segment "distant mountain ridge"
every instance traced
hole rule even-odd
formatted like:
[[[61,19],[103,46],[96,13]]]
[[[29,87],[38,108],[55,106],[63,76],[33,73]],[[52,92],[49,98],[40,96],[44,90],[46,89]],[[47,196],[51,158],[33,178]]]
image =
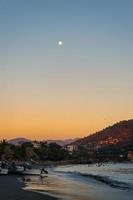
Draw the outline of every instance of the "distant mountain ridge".
[[[63,147],[64,146],[65,146],[71,143],[76,141],[77,140],[79,139],[75,138],[74,139],[70,139],[60,140],[44,140],[41,142],[54,143],[55,143]],[[34,142],[31,140],[26,138],[20,137],[16,138],[6,141],[10,144],[15,145],[17,145],[22,144],[26,142]]]
[[[21,144],[27,142],[31,142],[31,140],[26,138],[20,137],[16,138],[14,138],[7,141],[9,144],[16,145]]]
[[[89,148],[106,148],[111,147],[124,148],[128,147],[133,148],[133,119],[129,120],[125,120],[108,127],[94,134],[78,140],[72,144],[79,145],[87,146]]]
[[[77,138],[75,138],[73,139],[58,140],[46,140],[47,143],[55,143],[61,146],[65,146],[72,143],[77,141],[79,139]],[[44,142],[45,142],[45,141],[44,140]]]
[[[57,140],[44,140],[41,142],[55,143],[63,147],[64,146],[71,144],[79,146],[80,145],[85,146],[90,149],[109,148],[107,147],[116,148],[126,148],[133,149],[133,119],[129,120],[125,120],[108,127],[92,135],[90,135],[84,138],[79,139],[75,138],[76,139]],[[8,143],[13,144],[15,145],[24,143],[25,142],[32,142],[32,140],[26,138],[18,137],[20,138],[15,138],[11,140],[8,141]]]

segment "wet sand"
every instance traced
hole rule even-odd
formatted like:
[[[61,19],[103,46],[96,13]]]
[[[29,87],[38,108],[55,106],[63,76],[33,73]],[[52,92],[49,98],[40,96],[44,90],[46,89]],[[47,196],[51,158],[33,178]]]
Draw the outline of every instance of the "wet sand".
[[[35,192],[26,191],[22,189],[24,186],[24,184],[20,182],[19,181],[16,176],[12,176],[8,175],[9,176],[0,176],[0,199],[5,200],[56,200],[58,199],[44,194],[40,194]]]
[[[121,190],[117,188],[114,188],[109,185],[89,177],[83,177],[75,175],[70,174],[70,175],[54,173],[50,173],[50,175],[44,179],[40,180],[40,178],[36,176],[30,177],[30,181],[29,182],[27,181],[27,185],[25,189],[28,190],[33,191],[37,191],[45,194],[46,193],[50,194],[64,200],[112,200],[116,199],[121,200],[132,200],[133,198],[132,197],[133,193],[125,190]],[[28,180],[27,177],[25,178]]]

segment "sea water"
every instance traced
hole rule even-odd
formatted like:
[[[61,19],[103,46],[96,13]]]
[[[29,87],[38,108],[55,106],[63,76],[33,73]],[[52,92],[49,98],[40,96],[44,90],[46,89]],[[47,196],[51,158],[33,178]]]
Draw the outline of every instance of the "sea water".
[[[133,195],[133,163],[105,163],[107,164],[97,165],[96,164],[90,165],[68,165],[49,168],[49,175],[43,178],[38,176],[31,176],[29,180],[27,185],[27,189],[34,190],[43,193],[47,193],[54,196],[69,200],[94,200],[92,199],[99,200],[112,200],[115,198],[122,200],[131,200]]]

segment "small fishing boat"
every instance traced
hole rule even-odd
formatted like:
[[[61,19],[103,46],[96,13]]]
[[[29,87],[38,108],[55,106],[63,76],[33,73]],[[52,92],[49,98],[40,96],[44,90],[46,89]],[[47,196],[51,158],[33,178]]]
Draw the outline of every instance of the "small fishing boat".
[[[24,163],[20,165],[18,165],[14,162],[12,162],[9,166],[8,164],[8,169],[10,174],[14,174],[25,175],[36,175],[34,176],[38,175],[42,177],[44,177],[45,174],[45,177],[47,173],[48,175],[48,171],[47,170],[43,168],[39,169],[32,169],[32,166],[30,164],[26,163]]]
[[[1,163],[0,161],[0,175],[7,175],[8,173],[8,167],[6,162],[2,161]]]
[[[0,167],[0,175],[7,175],[8,173],[8,169]]]
[[[12,163],[8,164],[8,169],[10,174],[18,174],[24,171],[25,169],[26,168],[22,165],[15,165],[17,164],[13,161]]]
[[[48,175],[48,171],[45,169],[26,169],[22,172],[21,173],[21,174],[26,175],[32,175],[37,176],[35,175],[39,176],[38,175],[42,177],[46,176],[47,173]]]
[[[9,167],[9,173],[12,174],[19,174],[23,172],[25,170],[23,166],[17,166],[13,167]]]

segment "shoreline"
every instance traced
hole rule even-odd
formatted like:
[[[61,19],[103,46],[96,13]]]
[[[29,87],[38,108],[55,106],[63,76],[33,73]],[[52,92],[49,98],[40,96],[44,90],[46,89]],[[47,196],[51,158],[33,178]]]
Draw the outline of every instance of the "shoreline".
[[[102,166],[101,168],[92,166],[93,168],[84,165],[80,166],[81,165],[75,165],[76,168],[73,168],[74,166],[61,166],[56,169],[49,169],[50,172],[48,176],[44,177],[36,176],[33,175],[27,176],[12,175],[0,176],[0,198],[6,200],[45,200],[57,200],[61,199],[72,200],[86,200],[90,199],[97,200],[112,200],[116,197],[122,200],[131,200],[132,198],[133,190],[128,187],[126,182],[120,182],[121,179],[116,180],[107,177],[110,173],[111,178],[111,172],[115,173],[113,171],[115,165],[109,168],[104,169],[105,166]],[[125,172],[132,172],[131,166],[125,167],[128,165],[120,166],[118,165],[116,169],[121,172],[122,168],[126,170]],[[96,167],[99,174],[101,169],[101,175],[94,175],[89,173],[96,170],[95,167]],[[72,167],[73,173],[71,173],[71,167]],[[118,178],[122,178],[120,176],[118,173]],[[105,174],[102,174],[103,169]],[[129,171],[125,169],[131,169]],[[77,173],[78,169],[80,173]]]
[[[14,200],[44,200],[59,200],[58,198],[50,196],[50,195],[45,194],[41,194],[36,192],[24,190],[23,187],[25,187],[25,183],[19,181],[17,178],[19,178],[19,176],[15,176],[9,175],[7,176],[0,176],[0,199],[9,200],[13,199]]]

